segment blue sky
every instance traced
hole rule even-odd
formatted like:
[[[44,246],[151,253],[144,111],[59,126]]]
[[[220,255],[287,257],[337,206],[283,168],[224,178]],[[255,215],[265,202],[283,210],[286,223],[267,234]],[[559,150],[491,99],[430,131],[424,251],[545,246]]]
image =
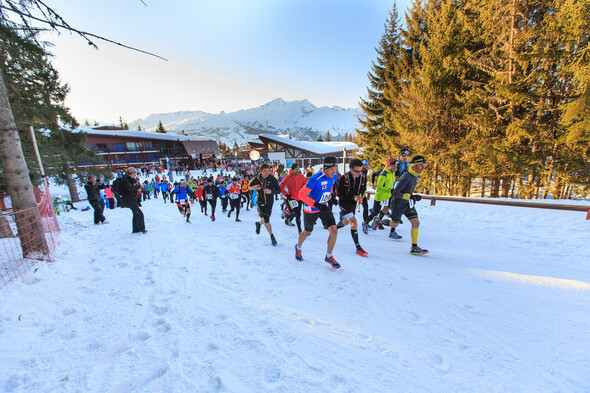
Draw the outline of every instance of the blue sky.
[[[96,40],[100,50],[94,50],[82,39],[67,33],[46,35],[45,39],[55,44],[53,63],[59,71],[63,81],[72,87],[66,103],[78,120],[95,119],[104,122],[117,122],[120,115],[127,122],[155,113],[189,110],[200,110],[211,113],[228,112],[259,106],[279,96],[288,101],[306,99],[318,106],[358,107],[359,98],[366,95],[367,73],[376,57],[375,48],[384,31],[384,23],[394,3],[388,0],[348,1],[272,0],[192,0],[166,1],[144,0],[146,6],[139,0],[52,0],[47,3],[74,27],[166,57],[165,61]],[[409,0],[397,1],[401,16],[409,4]]]

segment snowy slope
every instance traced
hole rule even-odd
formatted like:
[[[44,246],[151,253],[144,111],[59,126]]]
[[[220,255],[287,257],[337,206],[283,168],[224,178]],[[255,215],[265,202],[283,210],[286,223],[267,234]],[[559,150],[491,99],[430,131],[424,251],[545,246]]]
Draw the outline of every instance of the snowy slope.
[[[282,134],[290,133],[295,137],[302,140],[316,140],[319,134],[325,135],[328,130],[336,138],[343,139],[345,133],[353,133],[358,124],[357,117],[360,113],[358,109],[346,109],[336,106],[332,108],[315,106],[307,100],[287,102],[279,98],[259,107],[230,113],[210,114],[199,111],[153,114],[144,119],[135,120],[129,124],[131,129],[136,129],[139,124],[146,130],[155,130],[160,120],[168,132],[175,133],[180,133],[184,131],[187,135],[195,135],[211,137],[228,144],[233,144],[234,140],[239,144],[243,144],[263,133]]]
[[[56,263],[43,266],[23,284],[15,283],[0,293],[0,392],[444,392],[590,392],[590,264],[590,224],[583,213],[442,202],[433,207],[418,202],[421,224],[419,244],[432,252],[423,258],[409,255],[409,224],[400,226],[403,241],[391,241],[384,230],[361,234],[360,242],[370,254],[366,259],[356,256],[348,227],[340,230],[334,255],[343,267],[336,272],[323,262],[327,233],[319,225],[303,247],[304,262],[293,259],[296,230],[281,223],[277,202],[271,220],[280,246],[272,247],[265,230],[258,237],[254,232],[255,212],[242,212],[240,224],[218,212],[215,223],[199,213],[196,205],[191,224],[184,223],[175,206],[152,199],[143,204],[149,234],[131,234],[131,213],[127,208],[105,212],[110,225],[92,225],[92,212],[73,212],[59,216],[62,232]]]

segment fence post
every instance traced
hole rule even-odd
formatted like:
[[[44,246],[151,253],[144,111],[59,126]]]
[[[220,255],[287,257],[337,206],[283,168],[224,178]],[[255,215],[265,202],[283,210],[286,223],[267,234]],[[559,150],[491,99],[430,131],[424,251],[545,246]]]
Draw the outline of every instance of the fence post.
[[[430,204],[430,206],[435,206],[436,202],[436,199],[434,198],[432,198]]]
[[[586,220],[590,220],[590,209],[588,209],[587,213]]]
[[[39,151],[35,134],[33,126],[30,126],[30,131],[33,145],[36,155],[40,169],[40,171],[42,178],[45,178],[45,174],[41,158]]]

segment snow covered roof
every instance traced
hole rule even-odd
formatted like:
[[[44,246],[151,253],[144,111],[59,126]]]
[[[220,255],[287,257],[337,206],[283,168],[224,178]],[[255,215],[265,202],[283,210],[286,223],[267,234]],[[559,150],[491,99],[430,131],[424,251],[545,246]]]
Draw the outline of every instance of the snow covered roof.
[[[322,155],[338,153],[341,153],[343,149],[352,150],[359,149],[357,144],[350,142],[325,142],[303,141],[298,141],[298,140],[283,136],[270,134],[263,134],[259,137],[262,141],[267,140],[275,142],[301,150],[309,152],[313,154]]]
[[[71,131],[73,132],[83,132],[91,135],[112,136],[116,136],[145,139],[145,138],[170,141],[179,141],[183,142],[194,141],[211,141],[211,138],[195,136],[188,136],[164,133],[159,133],[143,131],[125,130],[111,130],[97,129],[94,127],[80,127]]]

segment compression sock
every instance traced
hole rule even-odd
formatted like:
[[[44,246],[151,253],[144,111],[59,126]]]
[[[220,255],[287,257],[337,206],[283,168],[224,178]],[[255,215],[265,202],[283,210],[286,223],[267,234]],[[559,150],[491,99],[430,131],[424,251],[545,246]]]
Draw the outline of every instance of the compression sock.
[[[411,228],[411,236],[412,246],[417,246],[417,242],[419,229],[417,228]]]
[[[355,244],[355,245],[357,248],[357,250],[360,246],[358,236],[358,230],[355,229],[351,229],[351,235]]]
[[[189,221],[190,215],[190,213],[187,213],[186,217],[186,221]]]

